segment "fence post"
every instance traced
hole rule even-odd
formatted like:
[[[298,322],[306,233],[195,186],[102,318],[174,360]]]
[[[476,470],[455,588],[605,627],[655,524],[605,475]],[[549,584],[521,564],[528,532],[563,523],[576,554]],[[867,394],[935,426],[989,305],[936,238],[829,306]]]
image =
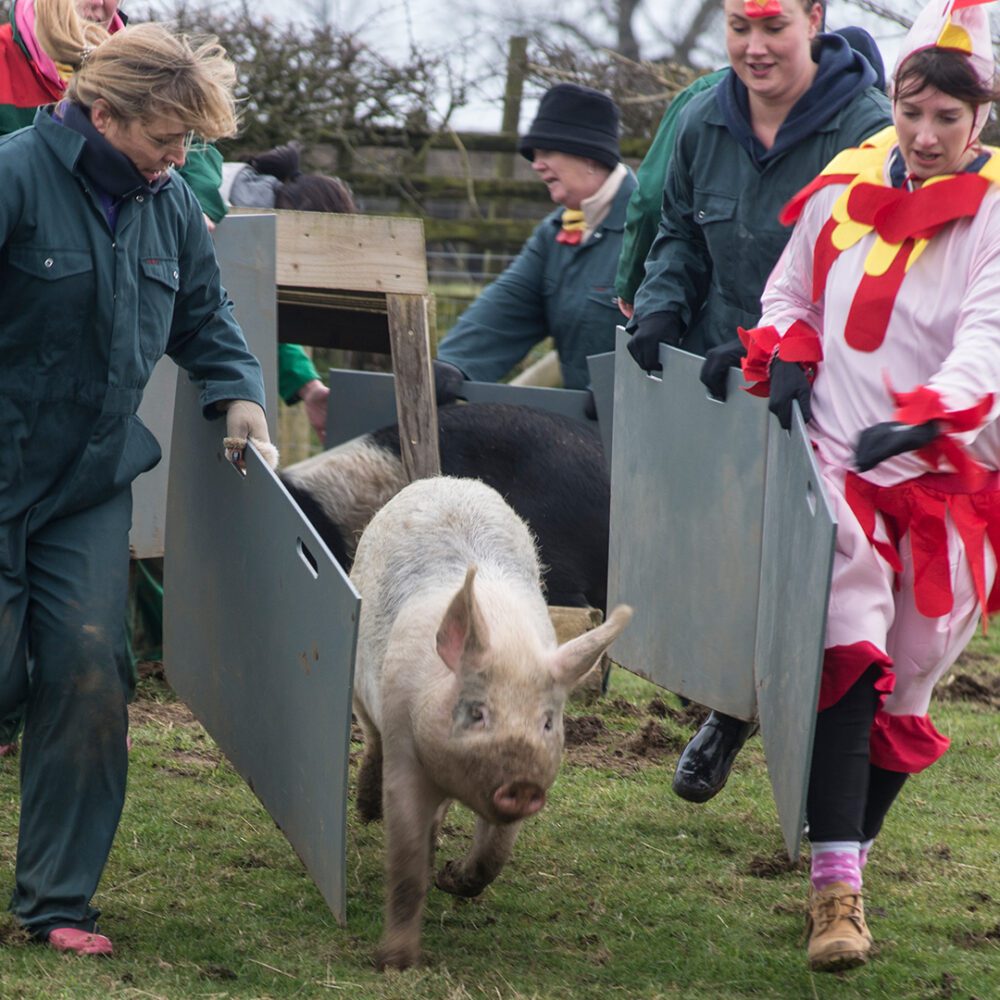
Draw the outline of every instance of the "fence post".
[[[523,36],[512,36],[509,41],[508,57],[501,132],[517,134],[523,91],[523,86],[527,68],[527,38]],[[509,178],[513,174],[512,165],[504,169],[498,169],[497,176]],[[503,162],[510,163],[509,159]]]
[[[501,128],[502,135],[517,138],[524,82],[527,69],[527,36],[512,36],[509,40],[507,68]],[[495,176],[502,179],[513,179],[516,153],[501,152],[495,156]],[[490,201],[487,217],[491,220],[510,217],[510,203],[508,198],[497,198]],[[482,267],[487,274],[491,272],[490,251],[485,252]]]

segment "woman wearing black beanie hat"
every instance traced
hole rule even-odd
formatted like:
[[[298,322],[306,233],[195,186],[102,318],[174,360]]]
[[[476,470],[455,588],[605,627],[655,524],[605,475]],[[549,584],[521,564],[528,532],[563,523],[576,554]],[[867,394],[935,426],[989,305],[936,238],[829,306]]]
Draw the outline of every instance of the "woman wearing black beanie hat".
[[[459,397],[464,379],[498,381],[536,344],[548,337],[554,338],[565,387],[580,389],[589,384],[586,356],[613,350],[614,331],[619,318],[612,285],[622,238],[626,205],[636,182],[631,170],[621,162],[619,148],[620,112],[611,98],[599,91],[572,83],[559,83],[544,93],[530,128],[519,141],[518,149],[547,187],[552,201],[560,206],[540,223],[510,266],[470,306],[440,344],[434,370],[439,404]]]

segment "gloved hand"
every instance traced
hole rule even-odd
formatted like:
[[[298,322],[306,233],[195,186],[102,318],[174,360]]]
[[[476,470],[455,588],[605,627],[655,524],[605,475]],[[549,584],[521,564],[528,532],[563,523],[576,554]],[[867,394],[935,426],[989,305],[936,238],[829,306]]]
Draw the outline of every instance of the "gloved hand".
[[[466,378],[462,371],[452,364],[436,358],[432,362],[432,371],[437,405],[442,406],[461,398],[462,388]]]
[[[738,337],[711,349],[707,352],[699,374],[700,381],[704,384],[713,398],[723,401],[727,399],[727,386],[729,370],[740,366],[741,359],[746,356],[747,350]]]
[[[261,455],[271,468],[276,468],[278,464],[278,451],[270,442],[264,411],[258,403],[246,400],[221,401],[220,407],[225,407],[226,417],[226,435],[223,442],[226,458],[234,463],[240,471],[245,471],[244,453],[248,439],[251,439]]]
[[[791,427],[792,401],[798,400],[804,422],[808,422],[811,417],[811,385],[804,369],[797,362],[788,362],[775,357],[770,366],[769,410],[776,415],[782,428],[788,431]]]
[[[654,312],[638,319],[636,328],[627,345],[628,351],[640,367],[647,372],[662,371],[662,366],[659,361],[659,344],[664,343],[675,347],[679,345],[682,333],[679,320],[675,314],[667,312]]]
[[[914,425],[891,421],[872,425],[861,432],[855,448],[855,463],[858,470],[862,472],[870,470],[886,459],[905,452],[922,448],[939,436],[941,429],[938,421],[933,420],[920,424]]]

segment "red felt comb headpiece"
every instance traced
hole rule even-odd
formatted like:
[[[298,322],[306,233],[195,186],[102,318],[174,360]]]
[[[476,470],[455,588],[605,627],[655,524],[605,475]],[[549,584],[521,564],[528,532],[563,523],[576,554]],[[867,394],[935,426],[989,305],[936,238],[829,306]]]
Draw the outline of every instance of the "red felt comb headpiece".
[[[783,9],[780,0],[745,0],[744,11],[747,17],[752,18],[760,18],[778,16],[783,13]]]

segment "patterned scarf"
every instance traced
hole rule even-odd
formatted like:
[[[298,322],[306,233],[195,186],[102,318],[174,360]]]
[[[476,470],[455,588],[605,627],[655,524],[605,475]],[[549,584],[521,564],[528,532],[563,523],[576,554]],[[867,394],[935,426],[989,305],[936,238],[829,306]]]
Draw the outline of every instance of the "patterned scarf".
[[[565,208],[561,217],[561,228],[556,236],[556,242],[572,245],[577,245],[582,241],[586,227],[585,215],[583,211]]]

